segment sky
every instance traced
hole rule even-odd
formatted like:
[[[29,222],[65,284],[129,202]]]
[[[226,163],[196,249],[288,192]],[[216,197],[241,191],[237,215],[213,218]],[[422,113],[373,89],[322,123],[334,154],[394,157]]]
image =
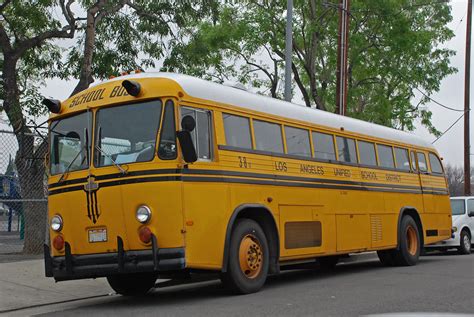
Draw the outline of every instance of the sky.
[[[464,77],[465,53],[467,0],[451,1],[453,20],[449,26],[454,32],[455,36],[451,40],[443,45],[456,51],[456,55],[451,58],[451,65],[457,68],[458,72],[445,78],[442,82],[439,92],[431,95],[433,99],[451,108],[460,109],[464,109]],[[444,164],[463,165],[464,133],[464,119],[461,120],[434,144],[444,159]],[[462,115],[462,112],[458,112],[447,110],[432,102],[426,105],[433,113],[432,121],[435,127],[440,131],[444,131]],[[415,134],[421,136],[430,141],[437,139],[418,123]],[[472,74],[474,60],[471,63],[471,83],[470,88],[471,96],[471,110],[473,107],[473,88],[474,74]],[[471,130],[470,135],[472,145],[474,141],[474,127],[472,127],[473,110],[470,114]],[[470,153],[474,153],[473,149]]]
[[[454,31],[455,35],[451,40],[443,45],[456,51],[456,55],[451,58],[451,65],[457,68],[458,72],[445,78],[441,84],[440,91],[431,95],[431,98],[449,107],[459,109],[463,109],[464,105],[464,70],[467,0],[457,0],[451,1],[453,21],[448,26]],[[435,143],[435,145],[444,161],[444,164],[463,165],[463,118],[455,126]],[[463,114],[462,113],[448,110],[430,101],[426,106],[433,114],[432,121],[435,127],[440,131],[444,131]],[[52,80],[47,80],[45,85],[41,91],[44,96],[52,97],[63,100],[67,98],[72,91],[78,80],[64,80],[54,79]],[[432,135],[418,122],[416,130],[413,133],[422,137],[431,142],[437,138]],[[471,143],[474,143],[474,127],[471,123]],[[474,86],[474,73],[471,77],[471,93]],[[0,162],[6,158],[7,153],[2,151],[4,155],[0,155]],[[302,100],[292,100],[297,103],[302,104]],[[0,129],[5,129],[5,125],[0,123]],[[157,69],[147,69],[148,72],[157,71]],[[471,110],[470,119],[474,118],[474,115]],[[415,97],[413,102],[416,103],[419,97]],[[38,118],[41,120],[46,118]],[[474,153],[473,149],[470,153]]]

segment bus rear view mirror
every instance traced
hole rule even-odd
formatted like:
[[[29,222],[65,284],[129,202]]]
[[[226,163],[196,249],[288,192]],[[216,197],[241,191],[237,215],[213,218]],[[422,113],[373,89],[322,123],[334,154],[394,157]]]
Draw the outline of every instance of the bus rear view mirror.
[[[195,128],[196,124],[195,120],[192,116],[188,115],[187,115],[183,117],[181,122],[181,126],[184,131],[192,132]]]
[[[177,132],[177,136],[182,150],[183,157],[185,162],[190,163],[197,161],[197,157],[196,150],[193,143],[191,136],[190,131],[184,130]]]

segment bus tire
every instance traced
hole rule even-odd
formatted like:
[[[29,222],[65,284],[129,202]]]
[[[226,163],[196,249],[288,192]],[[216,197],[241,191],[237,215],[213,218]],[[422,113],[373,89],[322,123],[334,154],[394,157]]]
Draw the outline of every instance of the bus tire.
[[[107,277],[107,280],[112,289],[117,293],[124,296],[139,296],[144,295],[150,291],[154,286],[157,278],[155,274],[145,273],[135,273],[133,274],[128,274],[112,275]]]
[[[458,248],[459,253],[464,255],[472,253],[471,252],[471,237],[469,233],[466,229],[463,229],[460,234],[460,245]]]
[[[256,221],[249,219],[240,219],[236,221],[232,234],[229,246],[229,255],[227,271],[221,275],[221,279],[224,285],[236,294],[247,294],[256,292],[261,289],[265,282],[268,274],[269,266],[269,249],[267,239],[262,229]]]
[[[421,239],[419,230],[417,225],[413,218],[409,215],[404,215],[401,221],[399,236],[400,237],[399,244],[399,248],[393,251],[392,257],[393,257],[395,265],[400,266],[411,266],[416,265],[419,259],[421,248]]]
[[[393,256],[393,250],[380,250],[376,252],[380,261],[384,266],[394,266],[395,264],[395,262]]]
[[[339,256],[335,255],[337,256],[330,256],[318,257],[317,260],[321,269],[324,270],[333,270],[339,261]]]

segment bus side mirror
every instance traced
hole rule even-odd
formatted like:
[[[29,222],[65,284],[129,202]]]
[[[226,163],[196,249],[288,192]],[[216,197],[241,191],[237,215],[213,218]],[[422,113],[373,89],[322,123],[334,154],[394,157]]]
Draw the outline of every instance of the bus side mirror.
[[[474,211],[469,211],[468,214],[469,217],[474,217]]]
[[[195,128],[196,124],[195,120],[192,116],[188,115],[187,115],[183,117],[181,122],[181,126],[184,131],[192,132]]]
[[[184,116],[181,122],[182,130],[177,132],[177,136],[182,150],[183,157],[185,162],[190,163],[197,161],[197,154],[192,140],[191,133],[195,128],[196,123],[193,117],[188,115]]]

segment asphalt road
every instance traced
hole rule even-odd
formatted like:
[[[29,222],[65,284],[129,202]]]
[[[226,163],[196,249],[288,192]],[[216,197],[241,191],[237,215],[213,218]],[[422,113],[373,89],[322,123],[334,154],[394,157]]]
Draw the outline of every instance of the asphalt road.
[[[462,256],[451,254],[449,255],[432,255],[421,257],[419,265],[412,267],[383,267],[373,256],[361,262],[340,264],[331,272],[324,272],[318,269],[285,271],[281,275],[269,278],[265,287],[259,293],[241,296],[230,295],[218,281],[214,281],[157,289],[144,298],[128,298],[115,295],[48,306],[38,307],[16,313],[22,315],[45,314],[55,316],[150,316],[263,316],[350,316],[407,312],[425,312],[474,314],[474,255]]]

